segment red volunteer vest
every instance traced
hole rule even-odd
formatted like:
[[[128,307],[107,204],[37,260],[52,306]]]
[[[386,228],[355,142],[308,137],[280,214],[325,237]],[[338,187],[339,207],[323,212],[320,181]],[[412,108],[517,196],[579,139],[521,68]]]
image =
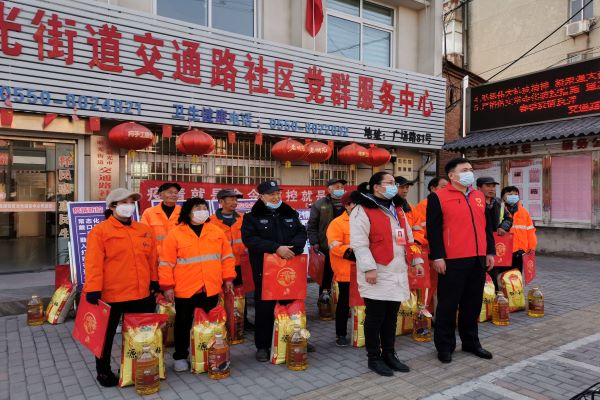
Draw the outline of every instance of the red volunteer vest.
[[[472,190],[467,196],[449,184],[446,187],[435,192],[439,199],[443,215],[443,237],[446,259],[455,259],[479,256],[485,256],[487,245],[486,233],[485,198],[482,192],[478,190]]]

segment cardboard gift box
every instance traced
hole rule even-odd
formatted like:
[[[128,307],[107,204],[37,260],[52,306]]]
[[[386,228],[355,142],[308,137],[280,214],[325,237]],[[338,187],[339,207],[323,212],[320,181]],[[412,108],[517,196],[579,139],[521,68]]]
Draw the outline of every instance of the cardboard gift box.
[[[513,233],[508,233],[500,237],[497,233],[494,233],[494,237],[496,250],[496,255],[494,258],[494,267],[508,267],[512,266],[513,242]]]
[[[263,266],[262,300],[290,300],[305,299],[307,292],[307,256],[304,254],[298,255],[290,260],[286,260],[275,254],[265,254]]]
[[[528,253],[523,254],[522,256],[525,285],[529,284],[536,276],[537,271],[536,264],[536,259],[535,252],[533,250]]]
[[[101,358],[103,351],[110,313],[110,306],[100,300],[97,305],[90,304],[86,300],[85,293],[82,293],[80,302],[77,311],[73,333],[73,337],[92,352],[96,357]]]

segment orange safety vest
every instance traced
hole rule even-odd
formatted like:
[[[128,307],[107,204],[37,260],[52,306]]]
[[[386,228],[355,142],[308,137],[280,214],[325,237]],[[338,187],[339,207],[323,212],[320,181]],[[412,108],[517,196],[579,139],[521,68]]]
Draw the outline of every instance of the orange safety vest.
[[[409,223],[413,229],[413,233],[414,241],[419,243],[422,245],[427,245],[428,243],[426,236],[426,215],[427,197],[415,206],[411,206],[411,211],[406,214]],[[422,229],[418,229],[419,226]]]
[[[242,241],[241,228],[243,220],[243,215],[238,214],[235,223],[231,226],[226,225],[221,219],[217,218],[216,214],[210,218],[210,222],[221,229],[225,234],[231,245],[235,259],[235,265],[238,266],[241,264],[240,257],[245,253],[247,253],[247,249]]]
[[[150,281],[158,281],[157,266],[157,251],[152,231],[148,226],[134,221],[129,225],[124,225],[112,216],[95,226],[90,232],[87,238],[87,248],[85,258],[85,282],[83,290],[87,292],[102,291],[102,301],[109,302],[119,302],[143,299],[150,295],[149,289]]]
[[[513,252],[520,250],[527,252],[536,248],[537,244],[536,230],[532,220],[528,211],[524,208],[520,202],[519,203],[517,211],[513,216],[513,224],[510,231],[513,235]]]
[[[163,243],[158,270],[160,286],[164,288],[174,288],[176,298],[189,298],[203,289],[208,297],[221,293],[223,280],[232,280],[236,277],[235,266],[235,260],[229,241],[221,229],[210,223],[206,223],[199,237],[187,224],[181,224],[172,230]]]
[[[175,208],[169,218],[162,209],[162,203],[161,203],[153,207],[146,209],[143,214],[140,222],[146,224],[152,228],[157,245],[159,255],[160,253],[162,244],[171,230],[177,226],[181,210],[181,206],[175,204]]]
[[[342,215],[332,220],[328,227],[326,234],[329,247],[331,266],[334,272],[336,282],[350,282],[350,272],[353,262],[342,257],[350,246],[350,223],[349,216],[345,211]]]

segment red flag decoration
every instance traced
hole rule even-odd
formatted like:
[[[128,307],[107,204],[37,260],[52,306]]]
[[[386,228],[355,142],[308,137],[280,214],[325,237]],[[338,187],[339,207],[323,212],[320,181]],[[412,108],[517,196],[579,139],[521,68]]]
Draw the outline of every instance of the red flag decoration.
[[[228,134],[228,143],[231,144],[235,144],[236,142],[236,133],[232,131],[229,131]]]
[[[101,127],[101,121],[100,117],[90,117],[88,121],[89,126],[89,130],[92,132],[96,132],[100,131]]]
[[[6,126],[10,127],[12,125],[13,117],[13,110],[11,109],[0,109],[0,125],[2,126]]]
[[[324,16],[322,0],[307,0],[306,17],[305,25],[306,29],[311,36],[314,37],[317,35],[321,28],[323,22]]]
[[[163,125],[162,126],[162,134],[163,138],[171,138],[172,136],[172,126],[170,125],[165,124]]]
[[[263,136],[262,132],[259,127],[259,129],[257,133],[256,132],[255,141],[255,145],[257,145],[261,146],[263,143]]]
[[[44,116],[43,127],[44,128],[45,128],[57,118],[59,116],[55,113],[48,113]]]

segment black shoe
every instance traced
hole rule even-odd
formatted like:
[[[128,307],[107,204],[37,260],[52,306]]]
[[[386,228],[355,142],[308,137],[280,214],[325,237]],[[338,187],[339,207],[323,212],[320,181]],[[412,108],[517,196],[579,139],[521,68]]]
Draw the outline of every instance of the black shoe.
[[[486,350],[481,347],[474,349],[464,348],[463,346],[462,350],[463,352],[467,352],[472,354],[480,358],[487,359],[492,359],[493,357],[492,353]]]
[[[246,320],[244,323],[244,330],[247,331],[254,331],[255,329],[255,325],[251,323],[252,322]]]
[[[410,370],[408,366],[400,361],[397,356],[398,355],[394,352],[390,352],[392,353],[383,353],[382,358],[383,360],[392,370],[400,372],[409,372]]]
[[[255,359],[260,362],[265,362],[269,361],[269,353],[268,349],[266,349],[262,348],[264,349],[259,349],[257,350],[255,355]]]
[[[341,347],[346,347],[349,345],[348,338],[347,340],[346,336],[338,336],[335,343],[336,343],[336,346]]]
[[[312,352],[316,352],[316,350],[315,346],[310,343],[307,343],[307,352],[312,353]]]
[[[379,358],[369,358],[368,363],[368,368],[375,372],[376,373],[382,376],[390,377],[394,375],[392,369],[385,363],[381,357],[377,357]]]
[[[452,353],[448,352],[438,352],[438,360],[445,364],[451,363],[452,359]]]
[[[109,373],[98,373],[97,376],[97,380],[100,384],[101,386],[106,387],[114,387],[118,385],[119,380],[117,376],[111,371],[107,372]]]

